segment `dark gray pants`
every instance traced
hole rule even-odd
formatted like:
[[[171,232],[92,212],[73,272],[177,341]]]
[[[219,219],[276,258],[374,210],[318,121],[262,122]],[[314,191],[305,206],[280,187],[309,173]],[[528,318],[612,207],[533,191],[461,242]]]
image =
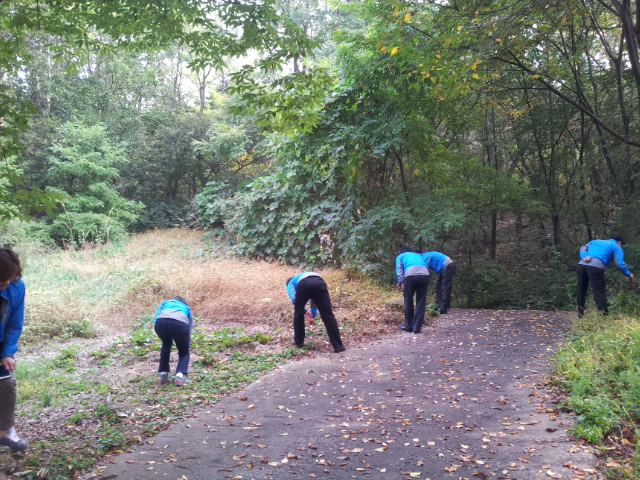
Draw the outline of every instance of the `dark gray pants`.
[[[440,309],[449,309],[451,305],[451,301],[452,281],[457,269],[456,268],[455,263],[450,263],[444,267],[442,272],[439,276],[436,286],[436,303]]]
[[[15,378],[12,372],[11,378],[0,379],[0,431],[6,431],[13,427],[15,422],[16,391],[17,391]]]
[[[408,330],[419,331],[424,323],[427,293],[429,281],[429,275],[413,275],[404,277],[403,284],[405,328]],[[415,309],[413,301],[415,295]]]
[[[326,283],[320,276],[310,276],[299,281],[297,286],[294,307],[294,344],[303,346],[305,337],[305,323],[304,312],[307,301],[312,300],[317,307],[322,320],[324,324],[330,341],[334,349],[338,348],[343,346],[338,325],[332,310],[332,307]]]
[[[596,305],[598,310],[606,314],[608,313],[608,305],[606,293],[606,289],[605,270],[597,267],[579,264],[577,271],[578,289],[576,299],[578,314],[583,315],[586,302],[586,295],[590,283]]]

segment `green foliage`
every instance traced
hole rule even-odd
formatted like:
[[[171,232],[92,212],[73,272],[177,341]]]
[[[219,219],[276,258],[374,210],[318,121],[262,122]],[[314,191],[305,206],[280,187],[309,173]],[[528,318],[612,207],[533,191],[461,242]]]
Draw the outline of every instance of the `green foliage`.
[[[269,260],[280,259],[294,263],[311,265],[335,260],[333,232],[341,221],[340,214],[343,206],[322,183],[332,180],[328,173],[297,182],[284,171],[276,174],[259,178],[247,186],[246,191],[229,198],[221,197],[221,185],[212,185],[200,195],[197,202],[200,218],[211,226],[223,221],[229,238],[233,240],[235,253],[259,257]]]
[[[127,158],[121,150],[111,145],[103,127],[86,127],[76,124],[65,124],[58,131],[58,141],[53,145],[47,177],[51,189],[64,193],[64,198],[61,203],[63,211],[52,219],[51,232],[62,242],[68,242],[80,245],[87,242],[105,242],[111,239],[121,238],[126,232],[126,227],[134,220],[143,206],[136,202],[126,200],[117,192],[116,183],[119,174],[118,168],[127,162]]]
[[[609,316],[605,322],[600,315],[595,313],[574,321],[571,340],[557,353],[554,361],[555,367],[554,376],[568,392],[566,403],[577,415],[573,434],[594,443],[600,443],[610,431],[622,424],[630,424],[636,428],[640,423],[640,323],[635,317]]]

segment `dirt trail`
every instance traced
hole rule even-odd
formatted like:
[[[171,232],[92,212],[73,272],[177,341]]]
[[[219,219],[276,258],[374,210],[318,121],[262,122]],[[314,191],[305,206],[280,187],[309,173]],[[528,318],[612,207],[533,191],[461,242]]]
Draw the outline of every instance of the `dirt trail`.
[[[108,458],[105,466],[84,478],[199,480],[238,479],[411,479],[577,479],[590,478],[596,460],[589,448],[569,438],[570,417],[555,412],[541,383],[549,369],[549,356],[554,352],[566,326],[566,316],[545,312],[452,310],[450,314],[439,317],[419,335],[399,333],[372,344],[349,349],[341,355],[329,354],[290,363],[264,376],[240,392],[159,434],[130,452]]]

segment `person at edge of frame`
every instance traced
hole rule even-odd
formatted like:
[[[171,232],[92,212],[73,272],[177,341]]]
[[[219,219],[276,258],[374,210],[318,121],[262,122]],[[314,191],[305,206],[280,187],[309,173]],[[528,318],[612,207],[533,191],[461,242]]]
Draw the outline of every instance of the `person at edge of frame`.
[[[25,286],[21,278],[22,271],[18,255],[8,248],[0,248],[0,400],[0,445],[8,447],[13,453],[24,451],[28,448],[29,444],[17,434],[14,427],[15,421],[15,411],[17,392],[17,386],[14,374],[16,367],[14,355],[18,349],[18,341],[22,332],[24,321]]]
[[[633,280],[634,276],[624,262],[624,253],[622,248],[625,243],[621,236],[614,236],[607,240],[592,240],[581,247],[579,253],[580,259],[577,270],[578,284],[576,300],[579,318],[584,315],[587,290],[590,283],[597,309],[605,315],[609,314],[606,290],[605,272],[612,261],[622,273]]]

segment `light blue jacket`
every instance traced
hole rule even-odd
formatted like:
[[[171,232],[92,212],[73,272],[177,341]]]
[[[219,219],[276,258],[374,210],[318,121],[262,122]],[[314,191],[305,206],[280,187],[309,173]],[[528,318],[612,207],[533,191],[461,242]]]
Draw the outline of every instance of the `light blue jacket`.
[[[175,299],[170,299],[161,303],[157,308],[154,319],[154,323],[159,318],[168,318],[180,321],[189,325],[190,331],[191,332],[193,328],[193,321],[189,306]]]
[[[11,282],[4,290],[0,291],[0,296],[7,300],[7,307],[5,315],[0,320],[0,358],[8,357],[12,357],[18,349],[17,343],[23,328],[24,316],[25,285],[20,278],[16,282]]]
[[[429,268],[439,274],[442,274],[444,267],[454,262],[446,255],[442,253],[434,251],[429,252],[425,252],[421,254],[422,259]]]
[[[315,276],[320,277],[320,275],[315,272],[304,272],[297,275],[291,278],[287,284],[286,289],[291,302],[295,305],[295,300],[298,283],[303,279],[311,276]],[[312,318],[316,317],[318,310],[317,308],[310,308],[309,312],[310,311]]]
[[[624,261],[624,254],[623,250],[613,238],[606,240],[593,240],[582,246],[579,253],[581,259],[579,264],[598,267],[606,270],[612,260],[620,271],[627,276],[632,275]],[[587,256],[592,257],[591,261],[587,262],[582,259]]]
[[[396,256],[396,275],[397,283],[399,284],[403,283],[405,277],[417,275],[430,275],[427,267],[420,254],[412,252],[406,252]]]

